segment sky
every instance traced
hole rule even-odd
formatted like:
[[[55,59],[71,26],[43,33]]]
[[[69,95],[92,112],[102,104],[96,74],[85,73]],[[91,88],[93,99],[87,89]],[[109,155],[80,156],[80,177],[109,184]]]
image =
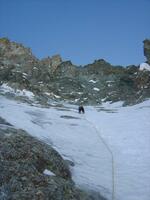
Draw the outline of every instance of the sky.
[[[0,37],[6,37],[13,41],[21,43],[25,46],[31,48],[34,55],[40,59],[48,56],[52,56],[56,54],[60,54],[63,60],[71,60],[74,65],[85,65],[91,63],[95,60],[104,59],[108,62],[114,65],[121,65],[125,66],[134,64],[137,65],[146,60],[143,53],[143,40],[150,37],[150,0],[12,0],[0,0]]]

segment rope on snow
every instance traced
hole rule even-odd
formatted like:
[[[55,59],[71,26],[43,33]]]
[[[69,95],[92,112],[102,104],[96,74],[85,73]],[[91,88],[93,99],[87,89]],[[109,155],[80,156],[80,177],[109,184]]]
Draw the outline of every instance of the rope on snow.
[[[114,162],[114,158],[113,153],[111,149],[104,139],[101,135],[98,127],[96,126],[90,121],[86,118],[84,116],[84,118],[87,122],[91,124],[91,125],[95,130],[99,139],[100,139],[105,146],[108,151],[109,152],[111,156],[112,170],[112,200],[115,200],[115,171]]]

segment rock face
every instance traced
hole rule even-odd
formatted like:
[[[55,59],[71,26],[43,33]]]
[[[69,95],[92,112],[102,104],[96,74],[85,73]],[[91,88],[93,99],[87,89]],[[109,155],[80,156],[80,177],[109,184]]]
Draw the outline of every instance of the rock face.
[[[62,63],[62,59],[60,55],[55,55],[50,58],[51,57],[49,57],[41,60],[41,65],[49,66],[49,67],[52,71],[52,72],[56,70],[58,66]]]
[[[149,39],[145,39],[147,40],[144,40],[143,44],[144,42],[144,55],[147,59],[148,64],[150,64],[150,40]]]
[[[25,132],[26,131],[16,129],[4,120],[5,119],[0,118],[0,183],[0,200],[30,200],[28,199],[36,200],[99,200],[106,200],[97,193],[88,193],[80,190],[76,188],[71,178],[71,174],[69,168],[67,164],[59,154],[58,152],[51,147],[32,137]],[[44,174],[44,169],[50,170],[55,175],[48,175]]]
[[[118,101],[124,101],[124,104],[136,104],[150,97],[150,71],[143,70],[139,70],[139,66],[130,65],[125,68],[121,66],[114,66],[102,59],[98,60],[91,64],[81,67],[76,66],[71,63],[71,61],[62,61],[61,57],[58,55],[40,60],[34,57],[30,49],[23,47],[23,45],[12,42],[4,38],[0,40],[0,84],[6,83],[12,88],[21,90],[26,89],[34,93],[37,98],[42,102],[47,102],[51,99],[58,100],[64,100],[69,102],[78,104],[82,103],[87,104],[99,104],[103,101],[109,101],[113,102]],[[144,53],[147,58],[147,62],[149,63],[150,55],[150,44],[149,40],[144,40]]]

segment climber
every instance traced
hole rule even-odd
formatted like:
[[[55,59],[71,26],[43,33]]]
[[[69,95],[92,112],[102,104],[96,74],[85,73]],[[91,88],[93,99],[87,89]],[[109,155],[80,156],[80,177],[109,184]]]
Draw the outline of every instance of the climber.
[[[84,108],[81,104],[78,109],[78,110],[80,114],[83,113],[84,115],[85,111]]]

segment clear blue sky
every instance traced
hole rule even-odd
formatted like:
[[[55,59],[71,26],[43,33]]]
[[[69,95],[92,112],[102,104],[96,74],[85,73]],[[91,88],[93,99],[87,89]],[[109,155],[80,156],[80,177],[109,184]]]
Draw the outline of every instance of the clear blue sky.
[[[138,64],[145,61],[143,53],[143,40],[146,38],[150,38],[150,0],[0,0],[0,37],[7,37],[12,40],[17,42],[22,43],[26,46],[31,48],[35,56],[41,58],[54,55],[55,54],[60,54],[64,60],[70,60],[75,64],[80,65],[84,65],[92,62],[96,59],[100,59],[102,58],[115,65],[123,65]]]

